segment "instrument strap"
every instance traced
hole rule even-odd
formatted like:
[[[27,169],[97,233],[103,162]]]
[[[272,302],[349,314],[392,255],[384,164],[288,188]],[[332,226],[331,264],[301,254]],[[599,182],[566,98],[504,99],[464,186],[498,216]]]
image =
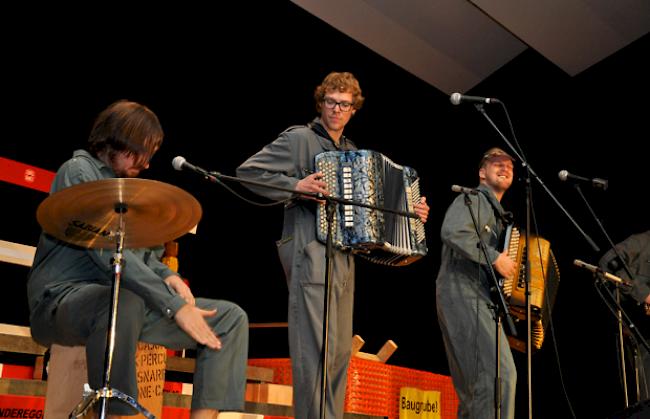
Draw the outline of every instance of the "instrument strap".
[[[489,191],[479,188],[478,191],[485,195],[488,201],[492,207],[498,219],[500,219],[505,226],[510,225],[514,223],[514,214],[510,211],[505,211],[501,206],[496,204],[494,198]]]

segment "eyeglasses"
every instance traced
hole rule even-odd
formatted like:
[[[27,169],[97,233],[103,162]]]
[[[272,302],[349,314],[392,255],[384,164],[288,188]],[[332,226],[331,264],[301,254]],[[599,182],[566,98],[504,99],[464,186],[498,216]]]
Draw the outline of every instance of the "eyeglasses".
[[[338,105],[340,110],[343,112],[347,112],[351,110],[353,105],[351,102],[345,101],[339,102],[331,98],[327,97],[326,96],[323,100],[325,107],[329,109],[333,109]]]

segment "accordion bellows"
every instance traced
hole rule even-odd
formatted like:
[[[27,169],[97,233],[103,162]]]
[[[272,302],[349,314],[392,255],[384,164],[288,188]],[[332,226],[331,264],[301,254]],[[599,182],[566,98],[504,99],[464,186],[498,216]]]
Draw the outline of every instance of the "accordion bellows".
[[[413,205],[420,201],[419,179],[415,170],[409,167],[396,164],[380,153],[369,150],[358,150],[354,151],[331,151],[318,154],[315,158],[315,169],[324,175],[322,180],[326,182],[331,196],[372,206],[407,213],[413,213]],[[332,238],[334,246],[340,249],[353,251],[375,263],[396,266],[408,265],[426,255],[427,251],[425,236],[424,225],[419,218],[382,211],[362,206],[338,203],[333,216],[333,229]],[[327,243],[328,226],[325,203],[320,203],[317,213],[317,236],[319,241]]]
[[[520,326],[518,329],[519,339],[508,335],[510,347],[526,353],[526,332],[525,328],[526,312],[526,270],[527,258],[530,258],[530,279],[529,283],[530,293],[531,319],[531,350],[537,350],[541,349],[559,285],[560,275],[557,262],[550,248],[550,243],[544,238],[534,235],[530,237],[531,247],[530,252],[526,251],[526,240],[516,227],[510,227],[506,234],[506,243],[508,254],[515,262],[519,268],[514,277],[505,279],[503,285],[504,296],[509,307],[509,311]]]

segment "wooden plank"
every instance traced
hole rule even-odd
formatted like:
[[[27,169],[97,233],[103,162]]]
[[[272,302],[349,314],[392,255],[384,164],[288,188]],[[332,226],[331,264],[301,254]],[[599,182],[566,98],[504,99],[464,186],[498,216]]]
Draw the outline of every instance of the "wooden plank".
[[[354,356],[359,352],[361,348],[365,343],[365,341],[358,335],[354,335],[352,341],[351,355]]]
[[[264,382],[269,383],[273,381],[274,375],[274,369],[270,368],[261,367],[248,365],[247,368],[247,380],[251,381]]]
[[[47,385],[46,381],[6,378],[0,378],[0,394],[5,394],[29,396],[41,396],[45,397]]]
[[[31,332],[29,327],[10,324],[0,323],[0,334],[5,334],[9,335],[27,337],[31,338]]]
[[[287,406],[250,402],[245,402],[245,412],[262,414],[266,416],[281,416],[290,418],[294,417],[292,406]],[[385,419],[384,417],[374,416],[349,412],[345,412],[343,416],[344,419]]]
[[[388,340],[383,346],[377,354],[378,358],[379,358],[380,362],[384,363],[390,358],[397,348],[397,346],[392,340]]]
[[[376,355],[360,351],[361,347],[366,343],[359,335],[353,335],[351,353],[353,357],[385,363],[395,351],[397,349],[397,345],[391,340],[387,341]]]
[[[195,368],[195,360],[192,358],[186,358],[174,356],[168,356],[166,360],[166,370],[173,371],[189,373],[193,373]]]
[[[293,418],[293,406],[288,406],[269,404],[250,402],[245,402],[245,406],[244,411],[251,413],[262,414],[266,416],[278,416],[290,418]]]
[[[245,413],[237,412],[220,412],[217,418],[218,419],[264,419],[264,415],[258,414]]]
[[[381,362],[380,358],[376,355],[363,352],[357,352],[359,353],[355,354],[355,357],[368,360],[374,361]]]
[[[175,407],[180,408],[184,408],[188,409],[191,408],[191,397],[193,396],[188,395],[184,395],[179,393],[175,393],[163,392],[163,406]]]
[[[249,328],[253,329],[256,328],[287,328],[288,326],[288,322],[269,322],[265,323],[249,323]]]
[[[193,373],[195,369],[195,359],[191,358],[185,358],[173,356],[168,356],[167,359],[166,369],[169,371],[183,372],[188,373]],[[247,379],[251,381],[268,382],[273,382],[273,370],[274,369],[247,365]]]
[[[31,267],[33,262],[36,248],[35,247],[7,241],[0,240],[0,261]]]
[[[47,348],[37,343],[32,339],[29,327],[0,323],[0,351],[40,355],[44,355],[47,349]]]
[[[246,388],[245,400],[251,402],[290,406],[292,406],[293,400],[293,388],[291,385],[287,385],[264,383],[247,383]]]
[[[35,361],[34,372],[33,377],[32,378],[36,380],[42,380],[43,378],[43,373],[45,369],[44,362],[44,356],[37,356]]]

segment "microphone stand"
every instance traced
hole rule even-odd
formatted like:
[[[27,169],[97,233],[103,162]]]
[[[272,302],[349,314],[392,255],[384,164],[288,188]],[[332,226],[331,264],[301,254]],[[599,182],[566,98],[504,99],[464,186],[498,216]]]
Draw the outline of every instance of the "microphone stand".
[[[494,123],[487,114],[482,104],[475,104],[475,108],[481,113],[504,141],[510,149],[513,154],[518,158],[525,170],[526,198],[526,230],[525,234],[526,248],[527,253],[531,252],[530,243],[531,211],[531,198],[532,194],[531,183],[531,177],[534,177],[559,208],[578,230],[593,249],[597,252],[600,250],[595,243],[583,230],[542,181],[523,156],[523,151],[520,153]],[[531,317],[530,294],[530,276],[531,272],[530,261],[530,257],[526,257],[525,296],[525,302],[526,332],[527,378],[528,418],[532,419],[532,357],[531,338],[532,332]]]
[[[494,389],[494,397],[495,419],[501,419],[501,388],[500,365],[500,335],[502,318],[506,318],[506,323],[512,336],[517,336],[514,322],[510,314],[500,285],[493,267],[489,262],[487,248],[480,235],[480,228],[475,215],[471,208],[472,204],[468,191],[461,191],[464,195],[464,200],[472,219],[479,243],[480,248],[486,261],[487,269],[492,280],[492,289],[497,298],[497,303],[489,306],[494,311],[495,327],[496,325],[495,336],[495,358],[496,364]]]
[[[321,377],[320,419],[325,419],[325,409],[327,397],[327,373],[329,344],[329,321],[331,286],[331,280],[333,260],[332,256],[333,252],[333,218],[337,204],[350,205],[358,206],[412,218],[418,218],[418,215],[414,213],[380,207],[360,202],[331,196],[327,196],[320,193],[301,192],[293,189],[274,186],[266,183],[243,179],[242,178],[225,175],[215,171],[209,172],[195,166],[195,171],[205,177],[205,179],[213,183],[219,183],[223,180],[233,181],[241,184],[245,184],[287,192],[300,196],[305,196],[325,201],[326,207],[327,232],[326,245],[326,262],[322,341],[323,348],[321,356],[321,366],[322,366]]]
[[[629,405],[625,359],[623,328],[626,327],[635,338],[650,352],[650,347],[638,329],[631,320],[620,304],[620,289],[617,285],[615,298],[609,291],[608,294],[610,301],[604,303],[609,305],[617,320],[618,328],[618,344],[620,353],[621,367],[623,378],[625,405],[626,409]],[[599,218],[595,213],[582,191],[577,182],[574,186],[579,195],[600,229],[617,258],[620,260],[624,270],[629,278],[634,278],[629,267],[610,237]],[[605,281],[601,277],[600,284],[605,289]],[[638,389],[638,373],[635,379]],[[637,393],[637,402],[639,397]]]
[[[596,279],[595,286],[597,290],[603,299],[603,301],[613,314],[619,324],[619,331],[620,331],[622,327],[621,324],[625,325],[632,334],[632,337],[637,339],[642,345],[646,351],[650,352],[650,347],[637,328],[620,305],[619,300],[619,287],[616,291],[617,293],[615,297],[606,285],[606,282],[602,274],[595,274]],[[626,408],[628,407],[627,385],[625,371],[625,367],[623,364],[623,374]],[[619,332],[619,345],[621,352],[622,357],[623,355],[623,341],[622,332]],[[624,363],[624,359],[622,359],[621,363]],[[638,381],[637,383],[637,391],[638,389]],[[638,375],[635,379],[638,380]]]
[[[622,310],[620,309],[621,295],[620,291],[617,286],[615,297],[617,308],[616,312],[617,330],[618,334],[617,341],[620,357],[620,366],[622,374],[622,378],[624,397],[624,404],[625,408],[629,407],[628,385],[627,380],[626,355],[624,347],[625,345],[625,341],[623,333],[624,323],[623,324]],[[635,374],[635,381],[638,389],[638,374]],[[637,391],[637,401],[638,399],[638,390]]]

